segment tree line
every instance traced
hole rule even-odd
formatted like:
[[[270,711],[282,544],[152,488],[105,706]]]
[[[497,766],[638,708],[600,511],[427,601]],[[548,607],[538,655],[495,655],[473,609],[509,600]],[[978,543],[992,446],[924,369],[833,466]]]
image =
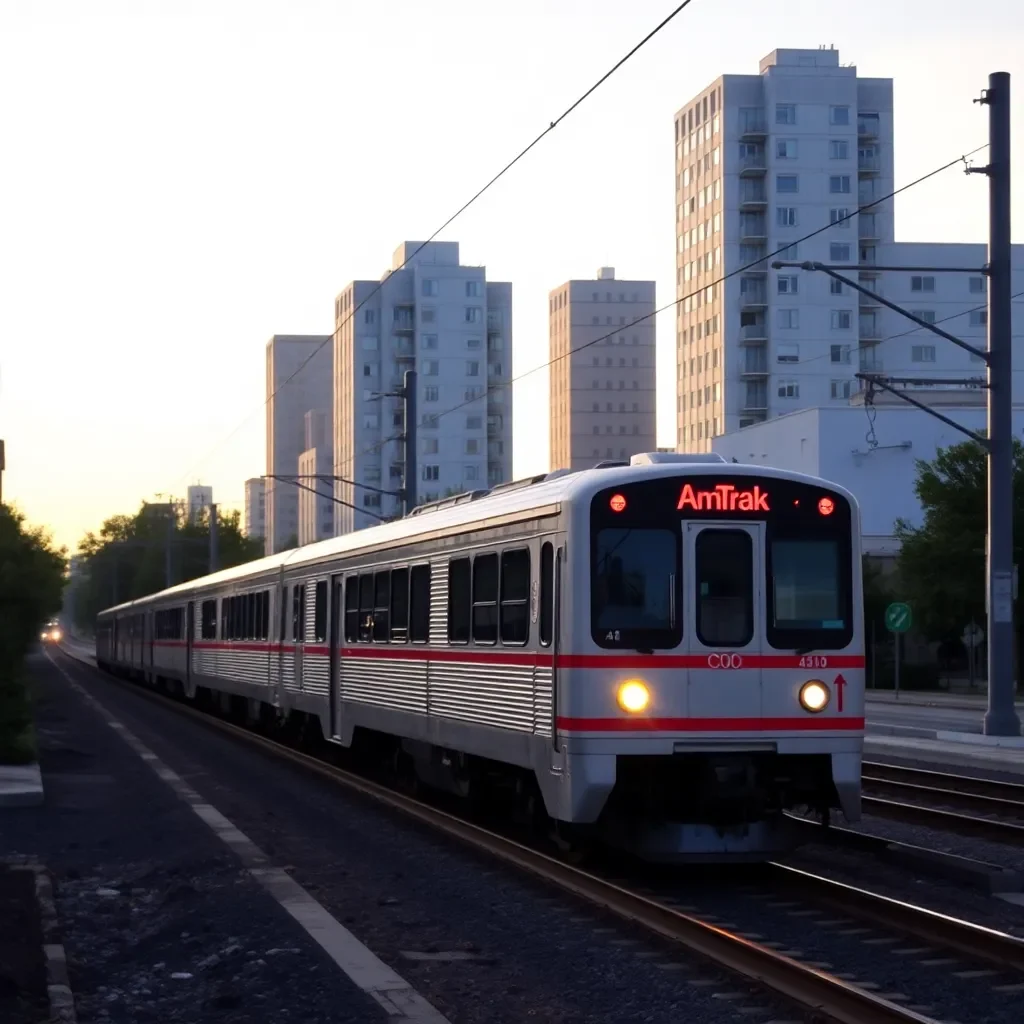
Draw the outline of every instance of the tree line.
[[[174,585],[206,575],[210,570],[210,518],[206,510],[194,521],[190,521],[184,509],[177,506],[157,506],[144,503],[133,515],[117,515],[105,520],[98,532],[88,532],[79,544],[74,583],[68,602],[72,619],[78,627],[91,630],[98,612],[115,605],[149,595]],[[242,532],[240,512],[236,511],[217,515],[217,568],[228,568],[262,557],[264,552],[263,540],[247,538]]]

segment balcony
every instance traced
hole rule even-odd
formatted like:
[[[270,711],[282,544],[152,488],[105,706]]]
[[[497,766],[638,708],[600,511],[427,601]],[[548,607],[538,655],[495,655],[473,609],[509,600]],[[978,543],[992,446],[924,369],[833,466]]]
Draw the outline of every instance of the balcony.
[[[763,343],[767,342],[768,338],[767,325],[764,321],[755,323],[742,325],[740,329],[740,339],[741,343],[746,345]]]
[[[858,117],[857,122],[857,126],[858,136],[863,139],[877,138],[880,134],[879,119],[877,115],[863,115]]]
[[[860,214],[858,217],[858,235],[860,242],[869,241],[873,242],[879,240],[880,236],[875,214]]]
[[[860,309],[873,309],[878,308],[882,305],[875,297],[867,295],[863,293],[858,293],[859,298],[858,301]],[[878,293],[880,289],[876,288],[871,289],[877,293]]]
[[[767,390],[764,386],[756,388],[748,386],[746,394],[744,398],[742,408],[744,412],[767,412]]]
[[[741,310],[761,309],[767,306],[767,290],[760,280],[741,279],[740,297],[739,302]]]
[[[746,177],[752,177],[766,174],[767,168],[766,154],[763,148],[758,147],[757,151],[749,153],[739,158],[738,167],[738,171],[741,178]]]
[[[415,319],[412,317],[403,317],[394,318],[392,328],[395,333],[403,334],[415,332]]]
[[[397,340],[394,350],[395,359],[404,360],[415,359],[415,347],[412,339],[402,337]]]
[[[766,220],[764,216],[748,215],[741,214],[739,231],[741,244],[749,244],[763,242],[767,239],[767,231]]]
[[[879,358],[862,358],[859,364],[859,372],[864,373],[879,373],[883,371],[883,360]]]
[[[873,267],[877,262],[877,254],[875,246],[860,246],[858,254],[859,274],[861,278],[878,276],[879,271]]]
[[[764,110],[760,108],[744,108],[739,113],[738,133],[740,138],[745,140],[766,138],[767,134],[767,124]]]
[[[767,196],[763,181],[748,180],[741,182],[739,201],[739,207],[741,211],[760,211],[765,209],[767,205]]]
[[[500,437],[504,430],[503,419],[499,416],[489,416],[487,423],[487,435],[489,438]]]
[[[881,327],[877,320],[873,317],[867,317],[861,316],[859,322],[859,337],[861,341],[877,341],[881,339]]]
[[[873,176],[881,173],[881,164],[880,159],[876,151],[861,149],[858,154],[858,174],[863,177]]]
[[[747,378],[767,376],[769,372],[766,352],[763,346],[756,348],[749,348],[746,353],[746,357],[740,365],[740,375]]]

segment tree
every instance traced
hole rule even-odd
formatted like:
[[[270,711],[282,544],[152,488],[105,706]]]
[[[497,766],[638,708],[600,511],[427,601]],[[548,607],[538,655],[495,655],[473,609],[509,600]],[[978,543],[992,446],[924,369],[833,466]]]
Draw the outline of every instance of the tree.
[[[178,507],[169,518],[165,507],[143,504],[135,516],[119,515],[107,519],[97,534],[90,532],[79,543],[78,552],[82,557],[81,578],[72,614],[77,626],[91,628],[98,612],[114,605],[160,591],[168,586],[168,558],[172,585],[204,576],[209,570],[209,517],[207,512],[195,523],[188,522]],[[238,510],[218,516],[218,568],[227,568],[263,557],[263,540],[244,537]]]
[[[915,623],[931,640],[948,641],[958,638],[967,622],[985,620],[986,519],[987,499],[987,455],[979,445],[969,440],[939,451],[932,462],[918,460],[915,490],[925,516],[920,528],[899,519],[894,528],[901,545],[897,564],[903,593],[913,605]],[[1014,439],[1014,562],[1020,564],[1024,550],[1024,445]]]

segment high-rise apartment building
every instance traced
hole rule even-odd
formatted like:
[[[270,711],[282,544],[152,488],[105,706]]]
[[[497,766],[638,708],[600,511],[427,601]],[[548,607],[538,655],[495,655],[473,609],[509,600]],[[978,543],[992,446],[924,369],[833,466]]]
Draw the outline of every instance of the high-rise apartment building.
[[[596,280],[572,280],[549,293],[550,385],[550,469],[582,469],[608,459],[628,459],[633,453],[651,451],[656,446],[655,321],[655,282],[616,280],[613,267],[600,268]]]
[[[333,352],[329,336],[306,336],[274,335],[266,346],[266,501],[265,554],[270,555],[298,543],[298,489],[292,481],[297,476],[298,458],[305,448],[305,416],[309,409],[330,409],[333,372]]]
[[[336,497],[354,508],[335,505],[335,534],[347,533],[401,513],[401,499],[359,485],[397,493],[404,479],[403,406],[399,398],[379,396],[401,387],[406,369],[417,370],[418,442],[417,502],[508,481],[512,463],[512,396],[505,384],[511,376],[512,285],[487,281],[484,267],[460,265],[458,242],[420,243],[406,240],[394,253],[392,268],[380,281],[352,281],[335,300],[334,385],[334,473]]]
[[[329,414],[321,410],[310,410],[305,417],[305,446],[298,460],[297,474],[299,478],[298,499],[298,544],[302,546],[333,536],[333,441]]]
[[[769,254],[788,245],[776,258],[859,265],[859,278],[874,290],[879,283],[878,248],[894,241],[892,201],[847,219],[857,208],[893,191],[892,79],[860,79],[854,66],[841,66],[835,49],[799,50],[779,49],[762,59],[758,75],[724,75],[679,110],[675,118],[677,273],[677,442],[680,451],[709,451],[712,437],[793,409],[793,381],[797,366],[808,364],[799,384],[801,406],[830,402],[835,380],[849,380],[852,388],[860,365],[859,314],[874,312],[877,306],[842,293],[826,275],[771,269]],[[837,370],[829,363],[832,344],[847,345],[854,355]],[[833,224],[814,238],[796,243],[803,235]],[[737,272],[732,278],[718,284],[723,274]]]
[[[187,489],[188,523],[195,524],[202,520],[204,512],[208,512],[213,502],[213,490],[211,486],[197,485],[190,485]]]
[[[254,539],[264,539],[266,532],[266,496],[264,479],[258,477],[245,480],[244,534],[248,537]]]

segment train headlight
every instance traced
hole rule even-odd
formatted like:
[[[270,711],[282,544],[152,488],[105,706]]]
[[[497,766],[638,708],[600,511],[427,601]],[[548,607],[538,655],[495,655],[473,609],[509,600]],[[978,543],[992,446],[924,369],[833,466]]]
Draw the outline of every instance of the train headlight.
[[[55,629],[50,634],[51,638],[54,642],[58,642],[62,639],[62,634],[59,629]]]
[[[618,688],[616,698],[621,709],[629,713],[640,713],[648,707],[650,699],[650,693],[648,687],[642,681],[633,679],[622,683]]]
[[[831,697],[825,684],[818,680],[810,680],[803,684],[799,692],[799,700],[803,708],[811,713],[823,711],[827,706]]]

